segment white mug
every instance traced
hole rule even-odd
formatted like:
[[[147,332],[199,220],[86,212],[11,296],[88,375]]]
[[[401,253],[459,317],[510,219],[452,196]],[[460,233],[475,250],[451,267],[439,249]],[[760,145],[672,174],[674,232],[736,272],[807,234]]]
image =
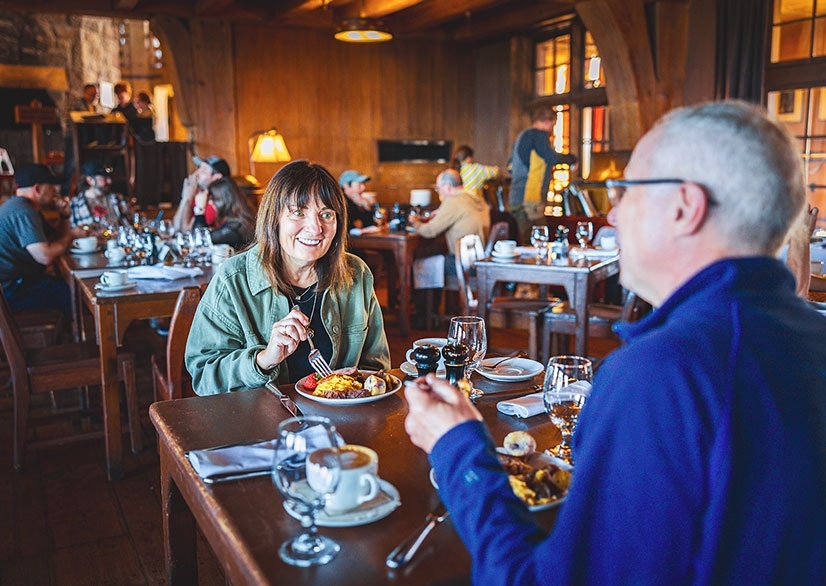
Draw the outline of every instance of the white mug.
[[[128,273],[124,269],[119,271],[108,271],[103,273],[100,278],[100,282],[105,286],[114,287],[125,285],[128,281]]]
[[[615,236],[603,236],[600,241],[600,245],[602,249],[607,250],[615,250],[617,247],[617,241]]]
[[[515,240],[498,240],[494,245],[494,250],[501,254],[508,255],[513,254],[517,244]]]
[[[96,250],[98,243],[97,237],[93,236],[88,236],[75,239],[73,243],[74,248],[82,252],[90,252]]]
[[[327,502],[326,511],[341,512],[353,509],[362,504],[376,498],[380,491],[380,484],[378,476],[378,457],[375,451],[363,446],[348,444],[338,448],[341,465],[340,480],[338,486]],[[337,448],[322,448],[310,454],[307,461],[307,471],[308,481],[312,486],[314,474],[324,474],[324,462],[328,453]]]
[[[114,263],[118,263],[124,260],[126,256],[126,252],[123,248],[116,246],[112,247],[109,247],[104,254],[110,261]]]
[[[823,262],[821,261],[810,261],[811,269],[811,273],[815,275],[819,275],[822,273],[823,267]]]
[[[114,248],[120,248],[120,246],[117,240],[118,239],[111,239],[106,241],[106,246],[107,250],[110,250]]]
[[[235,251],[229,244],[213,244],[212,260],[213,264],[220,264],[229,258],[234,255]]]
[[[441,354],[441,350],[448,342],[447,338],[441,338],[435,337],[433,338],[426,338],[418,339],[413,342],[413,348],[409,349],[406,354],[406,360],[409,362],[415,362],[412,357],[412,354],[415,349],[426,344],[432,345],[437,347]],[[441,357],[438,364],[439,369],[444,369],[444,361]]]

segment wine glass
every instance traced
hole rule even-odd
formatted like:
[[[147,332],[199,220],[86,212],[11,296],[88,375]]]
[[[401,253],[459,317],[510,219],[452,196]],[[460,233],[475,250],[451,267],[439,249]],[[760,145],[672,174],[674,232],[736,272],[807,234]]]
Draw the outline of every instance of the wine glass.
[[[533,225],[531,229],[530,240],[533,247],[537,248],[537,260],[541,262],[547,260],[548,250],[548,245],[550,238],[549,229],[547,225]]]
[[[273,463],[273,481],[286,501],[285,505],[300,515],[304,532],[286,541],[280,546],[279,553],[282,560],[292,565],[305,567],[325,564],[332,560],[341,548],[330,538],[319,535],[314,517],[325,505],[338,486],[341,473],[341,463],[337,446],[335,426],[328,418],[313,416],[303,416],[287,419],[279,424]]]
[[[593,223],[589,221],[580,221],[576,223],[575,236],[580,246],[580,248],[585,249],[593,238]]]
[[[549,449],[545,452],[573,464],[570,445],[570,440],[575,430],[581,408],[590,392],[590,383],[593,377],[593,369],[591,361],[585,357],[570,355],[552,356],[548,362],[543,385],[543,403],[552,423],[559,428],[561,435],[561,443]],[[588,384],[573,384],[587,382]]]
[[[454,344],[459,343],[466,344],[470,349],[468,360],[465,368],[466,376],[469,380],[472,373],[479,365],[486,353],[487,345],[485,323],[481,317],[473,316],[459,316],[451,318],[448,335],[448,343]]]
[[[211,260],[213,248],[213,244],[209,228],[205,227],[197,227],[194,232],[194,240],[199,264],[207,265],[211,264]]]

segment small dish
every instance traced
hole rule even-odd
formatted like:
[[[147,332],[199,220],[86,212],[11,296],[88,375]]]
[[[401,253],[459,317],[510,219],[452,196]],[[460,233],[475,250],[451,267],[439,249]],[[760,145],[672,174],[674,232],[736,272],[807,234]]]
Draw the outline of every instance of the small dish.
[[[413,377],[418,377],[418,371],[414,362],[407,361],[401,364],[400,369],[407,375]],[[442,368],[437,368],[436,375],[441,378],[444,378],[446,374],[446,371],[444,367],[440,367]]]
[[[501,253],[494,250],[491,253],[491,257],[495,259],[508,260],[512,260],[519,257],[520,253],[515,250],[510,253]]]
[[[564,470],[571,470],[572,468],[569,464],[560,459],[546,454],[542,452],[535,452],[526,458],[527,463],[536,468],[542,467],[543,465],[552,464]],[[553,508],[558,506],[567,498],[567,490],[561,496],[547,503],[536,505],[529,505],[528,508],[531,512],[537,512]],[[431,468],[429,474],[429,479],[432,486],[438,491],[439,487],[435,475],[435,471]],[[507,454],[507,451],[502,447],[497,447],[496,452],[502,454]]]
[[[124,291],[132,289],[137,286],[137,281],[130,281],[121,285],[105,285],[102,283],[98,283],[95,285],[95,289],[101,292],[106,293],[111,293]]]
[[[388,375],[393,382],[393,387],[389,389],[383,394],[359,398],[347,399],[340,399],[328,398],[314,395],[311,389],[306,389],[300,381],[295,384],[296,391],[303,397],[323,404],[339,406],[348,406],[373,402],[384,399],[394,394],[399,391],[402,385],[401,380],[392,375]],[[365,374],[374,374],[376,371],[359,370]]]
[[[524,358],[516,358],[510,359],[493,368],[487,368],[488,365],[493,364],[502,360],[500,357],[482,360],[479,367],[476,371],[483,376],[494,381],[507,382],[515,382],[529,380],[545,370],[543,365],[536,361]]]
[[[90,250],[81,250],[75,247],[72,247],[69,249],[72,254],[77,254],[84,255],[97,253],[102,251],[102,247],[99,246],[94,249]]]
[[[337,513],[332,513],[322,509],[316,516],[316,525],[323,527],[350,527],[364,525],[377,521],[386,517],[401,505],[399,492],[394,486],[385,480],[379,479],[381,491],[376,498],[351,510]],[[289,515],[300,520],[301,516],[286,499],[283,506]]]

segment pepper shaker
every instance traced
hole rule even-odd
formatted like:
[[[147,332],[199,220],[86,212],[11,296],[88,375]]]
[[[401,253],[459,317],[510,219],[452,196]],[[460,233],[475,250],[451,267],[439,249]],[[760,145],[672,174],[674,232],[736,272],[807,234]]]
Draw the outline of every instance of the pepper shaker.
[[[438,347],[430,344],[424,344],[414,349],[411,356],[415,362],[417,370],[417,377],[423,377],[430,373],[436,373],[440,356]]]

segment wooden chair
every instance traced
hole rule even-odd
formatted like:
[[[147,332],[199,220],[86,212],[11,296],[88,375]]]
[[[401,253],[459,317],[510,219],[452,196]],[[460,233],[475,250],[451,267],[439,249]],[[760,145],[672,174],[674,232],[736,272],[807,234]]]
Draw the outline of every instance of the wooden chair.
[[[540,337],[542,341],[541,361],[546,361],[550,356],[568,353],[570,342],[570,336],[576,332],[576,314],[570,306],[567,301],[561,301],[543,311],[539,319]],[[624,290],[624,301],[622,305],[617,305],[598,303],[592,303],[589,307],[589,316],[588,333],[589,337],[614,339],[617,337],[612,328],[615,323],[622,321],[636,321],[645,315],[651,310],[651,306],[632,292]]]
[[[558,299],[523,299],[510,296],[496,296],[491,300],[488,310],[488,326],[492,327],[524,329],[528,331],[528,354],[533,360],[539,355],[538,318],[541,312],[559,301]],[[459,296],[462,315],[478,315],[478,297],[476,293],[477,286],[473,264],[486,256],[479,236],[474,234],[457,239],[455,247],[456,270],[459,282]]]
[[[495,222],[491,227],[487,243],[485,246],[484,253],[485,257],[491,256],[495,243],[500,240],[505,240],[509,239],[509,226],[507,222]]]
[[[12,315],[5,297],[0,289],[0,337],[11,371],[14,401],[14,468],[19,471],[24,463],[31,398],[33,394],[100,384],[101,368],[97,346],[93,343],[59,344],[31,350],[26,350],[22,333]],[[132,452],[138,453],[142,446],[133,354],[122,353],[118,357],[120,379],[125,386]],[[34,446],[57,445],[102,436],[104,431],[95,431],[49,440],[28,442]]]
[[[184,356],[187,339],[201,295],[199,287],[186,287],[179,294],[169,328],[165,357],[153,355],[151,359],[153,378],[154,400],[159,401],[195,396],[192,384],[191,378],[184,368]]]

